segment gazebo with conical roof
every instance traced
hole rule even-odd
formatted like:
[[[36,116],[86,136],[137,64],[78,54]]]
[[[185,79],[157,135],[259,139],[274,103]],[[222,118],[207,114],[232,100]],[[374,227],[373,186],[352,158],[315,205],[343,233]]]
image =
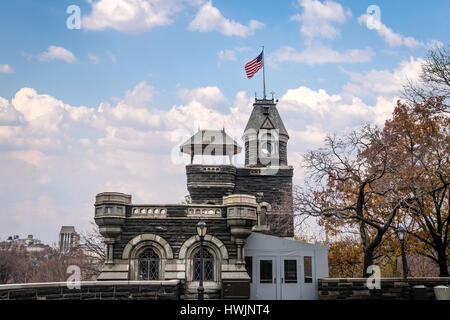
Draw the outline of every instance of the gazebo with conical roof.
[[[223,130],[200,130],[180,146],[180,151],[190,155],[192,164],[195,155],[222,156],[228,156],[231,164],[233,155],[240,153],[242,148],[237,142]]]

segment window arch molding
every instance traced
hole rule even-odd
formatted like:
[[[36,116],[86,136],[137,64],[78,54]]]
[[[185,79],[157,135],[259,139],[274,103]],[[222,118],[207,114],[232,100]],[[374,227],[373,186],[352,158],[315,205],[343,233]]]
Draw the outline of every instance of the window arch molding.
[[[219,239],[211,235],[207,234],[204,238],[204,244],[207,245],[210,243],[217,249],[220,251],[220,258],[224,260],[228,260],[228,252],[226,247],[224,243]],[[196,235],[191,237],[184,242],[180,248],[179,253],[179,259],[185,259],[190,256],[187,253],[188,249],[192,249],[190,248],[197,243],[197,245],[199,245],[200,239],[198,235]]]
[[[257,203],[257,227],[267,227],[268,225],[268,215],[271,214],[272,209],[272,205],[271,207],[270,203],[264,202],[259,202],[261,203]]]
[[[151,248],[158,255],[159,259],[159,267],[158,273],[160,281],[165,279],[165,268],[167,261],[173,259],[173,253],[171,248],[167,241],[161,237],[153,234],[143,234],[136,237],[129,241],[125,247],[122,255],[122,259],[129,261],[129,280],[139,280],[139,257],[146,249]]]
[[[123,251],[122,259],[127,260],[131,258],[132,253],[140,243],[145,242],[151,242],[155,243],[155,245],[160,247],[160,249],[164,255],[164,258],[169,259],[173,259],[173,252],[171,247],[167,241],[163,238],[157,235],[153,234],[142,234],[135,237],[127,243]]]
[[[220,278],[222,260],[221,253],[219,249],[213,243],[204,241],[203,244],[203,249],[208,251],[213,256],[214,262],[214,270],[213,281],[209,282],[220,282],[221,276]],[[186,256],[185,260],[186,266],[186,282],[197,282],[194,279],[194,256],[199,252],[200,246],[200,242],[196,242],[196,243],[190,246],[186,252]],[[206,280],[203,281],[207,282]]]
[[[219,283],[221,279],[221,267],[222,263],[228,263],[228,251],[224,243],[219,239],[211,235],[207,234],[204,238],[203,246],[213,255],[214,259],[214,280],[209,283]],[[186,271],[186,282],[197,283],[193,279],[193,272],[194,256],[198,250],[200,246],[200,239],[198,235],[191,237],[184,242],[180,249],[179,254],[179,259],[185,261]]]
[[[270,203],[264,202],[259,202],[261,203],[257,203],[257,212],[261,212],[262,207],[266,207],[267,212],[271,212],[272,211],[272,207]]]

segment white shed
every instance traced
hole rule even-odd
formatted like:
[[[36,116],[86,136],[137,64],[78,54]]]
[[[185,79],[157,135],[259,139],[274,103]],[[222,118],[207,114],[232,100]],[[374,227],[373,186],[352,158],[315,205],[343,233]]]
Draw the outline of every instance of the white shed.
[[[250,289],[250,295],[251,299],[260,300],[313,300],[318,299],[318,278],[328,277],[328,247],[320,245],[311,244],[299,241],[253,232],[249,237],[245,246],[245,256],[246,266],[251,278]]]

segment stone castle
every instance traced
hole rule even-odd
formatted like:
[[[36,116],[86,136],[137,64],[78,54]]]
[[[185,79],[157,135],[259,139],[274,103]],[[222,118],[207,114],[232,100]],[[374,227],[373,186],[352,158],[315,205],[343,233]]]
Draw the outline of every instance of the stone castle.
[[[206,222],[208,229],[204,244],[204,276],[205,296],[211,298],[248,298],[249,277],[245,263],[244,245],[252,231],[280,237],[293,237],[292,177],[294,169],[288,165],[287,152],[288,134],[276,107],[275,99],[255,99],[252,112],[243,135],[245,146],[245,167],[237,167],[231,164],[231,157],[240,152],[242,147],[222,130],[200,130],[180,147],[180,151],[191,155],[191,164],[186,166],[187,184],[190,201],[186,204],[133,204],[131,195],[113,192],[105,192],[97,195],[95,205],[95,220],[98,225],[107,245],[106,263],[98,280],[180,280],[182,298],[195,298],[200,275],[199,238],[196,234],[196,225],[201,220]],[[193,164],[194,155],[229,155],[231,165],[213,165]]]

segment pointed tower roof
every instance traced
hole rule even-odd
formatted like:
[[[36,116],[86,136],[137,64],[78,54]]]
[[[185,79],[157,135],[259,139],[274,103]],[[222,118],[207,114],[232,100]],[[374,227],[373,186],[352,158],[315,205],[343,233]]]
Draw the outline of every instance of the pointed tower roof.
[[[278,129],[280,135],[286,135],[289,139],[289,136],[281,118],[276,107],[276,104],[273,99],[256,99],[253,105],[253,109],[245,129],[245,133],[246,131],[251,129],[255,130],[264,129]]]

